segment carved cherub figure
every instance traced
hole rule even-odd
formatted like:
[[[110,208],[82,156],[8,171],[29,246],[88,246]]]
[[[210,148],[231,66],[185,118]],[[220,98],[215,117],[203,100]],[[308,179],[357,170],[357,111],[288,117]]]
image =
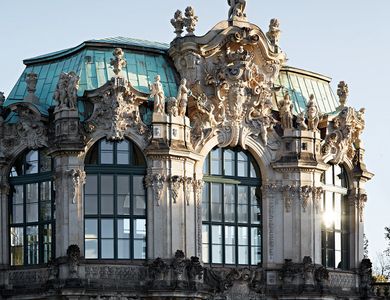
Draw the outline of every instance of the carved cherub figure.
[[[161,79],[159,74],[155,78],[155,82],[152,84],[150,84],[151,95],[154,99],[154,113],[164,114],[165,106],[165,96],[162,84],[161,83]]]
[[[297,119],[298,129],[301,130],[307,130],[308,128],[305,122],[305,114],[306,113],[302,112],[301,113],[297,115]]]
[[[289,129],[293,128],[293,115],[292,113],[293,105],[288,92],[287,91],[284,95],[284,99],[278,103],[281,120],[281,125],[283,129]]]
[[[246,17],[245,11],[244,13],[246,6],[246,0],[228,0],[228,4],[230,7],[228,15],[229,22],[235,18],[233,17],[244,18]]]
[[[187,80],[184,78],[183,78],[178,89],[177,97],[178,105],[178,115],[182,117],[185,116],[187,108],[188,100],[188,96],[191,92],[187,87]]]
[[[75,73],[74,72],[70,72],[68,76],[69,76],[69,79],[67,89],[68,101],[67,106],[71,109],[75,109],[77,104],[77,93],[79,86],[79,81],[80,77]]]

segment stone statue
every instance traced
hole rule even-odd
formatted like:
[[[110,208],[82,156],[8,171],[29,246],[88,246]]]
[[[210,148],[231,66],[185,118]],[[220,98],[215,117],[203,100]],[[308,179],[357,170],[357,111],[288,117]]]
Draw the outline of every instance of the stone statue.
[[[58,102],[58,109],[68,108],[75,111],[77,104],[77,93],[79,86],[79,81],[80,77],[73,71],[69,73],[61,73],[56,89],[53,95],[53,99]]]
[[[29,93],[34,94],[36,90],[36,87],[38,79],[38,75],[35,73],[30,73],[26,75],[27,91]]]
[[[164,114],[165,106],[165,96],[162,84],[161,85],[161,80],[160,75],[155,76],[155,81],[154,83],[150,85],[151,94],[150,96],[154,98],[154,113]]]
[[[340,108],[344,108],[346,103],[347,98],[349,93],[349,89],[347,84],[343,81],[340,81],[338,85],[337,94],[339,96]]]
[[[297,115],[297,121],[298,129],[301,130],[307,130],[308,128],[305,122],[305,114],[306,113],[302,112],[301,113]]]
[[[28,102],[36,104],[39,104],[39,100],[36,96],[35,94],[37,82],[38,80],[38,76],[37,74],[32,72],[26,75],[25,81],[27,85],[27,94],[24,99],[27,103]]]
[[[266,34],[267,37],[270,41],[272,45],[277,46],[279,45],[279,41],[280,35],[281,32],[279,28],[280,24],[278,20],[279,19],[271,19],[270,22],[269,26],[269,30]]]
[[[228,4],[230,7],[228,15],[228,19],[229,21],[233,21],[235,19],[245,19],[246,17],[245,11],[246,5],[246,0],[228,0]]]
[[[318,130],[319,118],[319,112],[317,107],[314,101],[314,95],[310,95],[310,99],[307,105],[307,110],[308,126],[308,130],[314,132]]]
[[[177,36],[177,37],[181,37],[181,35],[183,32],[184,25],[184,21],[183,14],[181,10],[177,10],[174,15],[174,18],[170,20],[172,25],[175,29],[175,32]]]
[[[111,58],[111,60],[110,64],[113,68],[113,70],[116,76],[122,71],[122,68],[126,67],[127,63],[125,59],[122,57],[124,57],[124,53],[122,49],[120,48],[115,48],[113,52],[113,56],[116,58]]]
[[[293,115],[292,113],[293,105],[288,92],[286,92],[282,101],[280,101],[279,105],[279,109],[281,120],[281,125],[283,129],[289,129],[293,128]]]
[[[177,97],[178,105],[178,115],[182,117],[184,117],[186,113],[188,102],[188,96],[190,92],[186,85],[187,85],[187,80],[184,78],[183,78],[178,89]]]
[[[0,92],[0,105],[1,107],[4,103],[5,99],[4,92]]]
[[[175,117],[177,117],[179,115],[178,100],[174,97],[170,97],[167,102],[167,111],[168,115]]]
[[[195,15],[195,12],[193,7],[190,6],[186,8],[185,13],[184,26],[185,26],[188,33],[187,32],[187,36],[190,36],[194,35],[195,28],[198,21],[198,16]]]

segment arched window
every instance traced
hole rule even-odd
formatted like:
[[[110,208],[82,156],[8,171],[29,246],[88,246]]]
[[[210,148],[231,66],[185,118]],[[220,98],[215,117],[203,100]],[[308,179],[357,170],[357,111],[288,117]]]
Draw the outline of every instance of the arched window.
[[[204,186],[202,199],[203,223],[202,237],[203,251],[203,263],[229,265],[255,265],[262,262],[262,222],[260,185],[261,181],[259,169],[254,159],[248,152],[238,149],[227,149],[215,148],[206,158],[204,164]]]
[[[9,219],[10,241],[10,265],[28,265],[46,263],[54,256],[54,233],[55,229],[54,212],[55,207],[54,202],[55,197],[52,186],[52,167],[51,158],[45,154],[45,150],[36,151],[32,150],[21,155],[15,162],[11,170],[9,182],[11,189],[9,200]]]
[[[322,264],[327,267],[335,268],[348,269],[349,265],[348,255],[349,249],[349,228],[348,224],[349,216],[349,208],[346,197],[348,190],[347,179],[344,168],[337,165],[333,165],[322,175],[322,181],[324,185],[324,193],[322,207],[323,214],[322,231]]]
[[[126,140],[119,142],[109,142],[101,139],[89,152],[86,157],[85,168],[87,176],[84,189],[85,235],[85,258],[90,259],[146,259],[146,194],[143,182],[146,171],[146,164],[142,152],[131,142]]]

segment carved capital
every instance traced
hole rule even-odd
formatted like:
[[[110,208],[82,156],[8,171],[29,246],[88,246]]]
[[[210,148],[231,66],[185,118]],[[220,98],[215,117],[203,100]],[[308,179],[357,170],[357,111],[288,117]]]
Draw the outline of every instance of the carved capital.
[[[145,178],[145,182],[147,187],[151,187],[153,191],[153,195],[155,202],[157,206],[160,206],[162,198],[162,196],[164,188],[164,184],[166,180],[166,176],[165,175],[157,174],[153,174],[151,175],[147,175]]]
[[[172,199],[173,197],[173,202],[176,204],[180,189],[182,186],[183,181],[183,177],[181,176],[170,176],[169,180],[171,189]]]
[[[285,185],[280,187],[280,190],[282,193],[283,200],[285,207],[286,212],[291,212],[292,205],[295,198],[296,198],[298,191],[299,193],[299,188],[298,188],[294,185]]]
[[[321,201],[323,193],[324,192],[322,187],[313,187],[312,193],[313,201],[315,208],[316,213],[318,214],[319,212]]]

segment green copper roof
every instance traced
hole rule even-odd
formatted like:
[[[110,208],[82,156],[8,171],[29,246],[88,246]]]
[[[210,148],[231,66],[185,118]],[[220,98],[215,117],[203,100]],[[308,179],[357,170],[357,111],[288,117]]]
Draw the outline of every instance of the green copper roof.
[[[283,99],[283,91],[289,91],[289,93],[294,105],[294,113],[297,114],[306,110],[306,106],[309,100],[310,95],[313,94],[315,98],[314,99],[320,112],[325,113],[335,112],[339,104],[331,88],[330,84],[331,78],[315,73],[291,67],[283,67],[281,71],[278,79],[275,83],[276,86],[280,86],[283,88],[278,92],[276,94],[276,99],[279,101]]]
[[[33,72],[38,74],[38,81],[35,94],[40,100],[41,111],[45,112],[49,106],[54,104],[53,96],[59,77],[62,72],[66,72],[75,71],[80,77],[80,87],[77,95],[82,96],[85,90],[90,90],[95,89],[105,84],[114,74],[110,65],[110,61],[113,57],[112,52],[114,48],[121,47],[124,51],[127,64],[122,73],[136,89],[142,92],[149,92],[148,83],[154,81],[154,77],[159,73],[167,97],[176,96],[177,88],[177,83],[176,74],[171,62],[166,53],[169,45],[125,38],[120,37],[100,40],[94,40],[88,41],[74,48],[64,50],[30,59],[25,60],[26,68],[8,97],[5,106],[15,102],[22,101],[26,94],[26,85],[25,80],[26,74]]]

